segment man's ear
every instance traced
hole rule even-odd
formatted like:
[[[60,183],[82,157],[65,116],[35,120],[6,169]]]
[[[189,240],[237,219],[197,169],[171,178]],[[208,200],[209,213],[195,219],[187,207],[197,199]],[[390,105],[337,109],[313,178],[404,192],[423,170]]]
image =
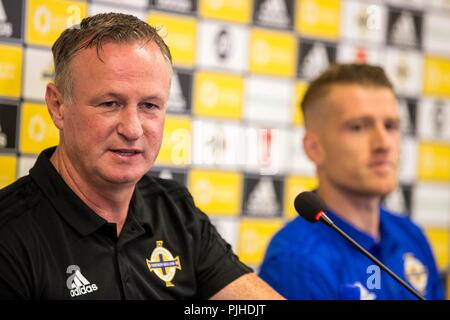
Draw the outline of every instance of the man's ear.
[[[64,102],[61,94],[57,88],[54,83],[47,83],[45,98],[49,113],[56,127],[61,130],[63,128],[64,110]]]
[[[307,130],[303,138],[303,147],[305,152],[308,157],[316,166],[320,166],[323,163],[324,159],[324,153],[323,149],[321,145],[320,138],[318,133],[312,130]]]

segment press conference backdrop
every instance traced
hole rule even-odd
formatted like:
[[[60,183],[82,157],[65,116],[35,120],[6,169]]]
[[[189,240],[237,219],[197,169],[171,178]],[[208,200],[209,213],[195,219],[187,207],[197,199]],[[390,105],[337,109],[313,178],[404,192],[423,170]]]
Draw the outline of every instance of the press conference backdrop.
[[[303,122],[298,106],[308,81],[333,62],[353,62],[382,64],[396,87],[401,114],[404,137],[401,155],[400,188],[386,199],[386,206],[402,214],[408,214],[425,229],[432,243],[440,268],[445,276],[449,268],[450,228],[450,0],[387,0],[383,1],[339,0],[103,0],[80,1],[54,0],[0,0],[0,188],[27,174],[41,149],[58,143],[58,134],[47,112],[44,102],[45,84],[55,76],[50,47],[63,29],[77,23],[86,15],[114,11],[132,14],[159,27],[172,51],[175,68],[162,148],[156,164],[149,174],[176,179],[189,187],[198,206],[210,216],[220,232],[232,245],[244,262],[258,269],[269,239],[284,223],[296,216],[292,201],[298,193],[316,186],[313,167],[302,151]]]

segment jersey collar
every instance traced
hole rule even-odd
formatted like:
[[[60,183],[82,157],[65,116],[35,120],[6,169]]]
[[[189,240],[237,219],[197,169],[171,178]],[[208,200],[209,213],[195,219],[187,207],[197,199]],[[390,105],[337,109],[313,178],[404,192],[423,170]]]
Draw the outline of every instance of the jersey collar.
[[[34,180],[56,210],[61,216],[81,234],[85,236],[95,231],[108,222],[98,215],[81,200],[64,181],[50,161],[50,158],[57,147],[52,147],[41,152],[34,166],[30,171],[30,177]]]

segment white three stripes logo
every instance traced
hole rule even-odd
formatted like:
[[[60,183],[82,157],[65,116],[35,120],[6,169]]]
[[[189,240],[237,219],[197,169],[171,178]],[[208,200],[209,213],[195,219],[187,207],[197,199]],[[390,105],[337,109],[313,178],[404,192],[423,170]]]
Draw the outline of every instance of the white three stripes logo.
[[[70,265],[67,269],[66,273],[73,274],[67,278],[66,284],[68,289],[72,289],[83,286],[89,285],[91,283],[81,274],[80,269],[77,265]]]

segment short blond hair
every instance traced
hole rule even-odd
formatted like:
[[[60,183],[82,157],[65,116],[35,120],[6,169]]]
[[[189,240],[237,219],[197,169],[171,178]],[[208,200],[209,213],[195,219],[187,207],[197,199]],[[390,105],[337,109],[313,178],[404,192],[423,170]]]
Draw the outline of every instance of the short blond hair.
[[[310,83],[306,91],[300,104],[306,128],[309,124],[309,118],[307,115],[310,111],[316,107],[316,102],[320,99],[324,98],[329,93],[332,86],[335,85],[356,85],[377,87],[391,89],[394,93],[394,88],[387,76],[382,67],[373,65],[352,63],[354,64],[333,64]]]
[[[70,63],[74,56],[81,50],[93,47],[95,46],[100,60],[99,52],[104,41],[111,41],[117,43],[125,43],[137,41],[153,42],[158,46],[169,65],[172,66],[172,58],[169,48],[159,34],[157,29],[134,16],[120,13],[104,13],[84,18],[80,24],[67,29],[61,34],[52,47],[55,70],[55,84],[61,92],[65,100],[71,101],[72,97],[72,80],[71,76]]]

